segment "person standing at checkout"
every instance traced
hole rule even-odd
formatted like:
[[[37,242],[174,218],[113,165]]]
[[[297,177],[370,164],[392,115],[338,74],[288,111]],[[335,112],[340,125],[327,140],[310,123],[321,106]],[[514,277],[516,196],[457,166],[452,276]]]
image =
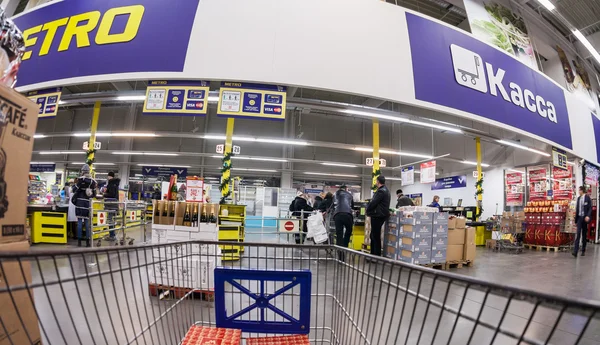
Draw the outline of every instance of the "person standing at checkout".
[[[376,183],[377,189],[372,199],[367,206],[366,213],[371,219],[371,229],[370,238],[371,254],[377,256],[381,256],[382,252],[381,229],[382,227],[388,219],[390,215],[389,206],[390,208],[390,193],[388,189],[385,185],[385,177],[381,175],[377,177]]]
[[[590,196],[586,194],[586,190],[584,186],[579,186],[579,196],[577,200],[576,212],[575,217],[575,221],[577,225],[577,232],[574,246],[574,250],[572,254],[575,258],[578,256],[580,245],[581,240],[581,256],[585,256],[586,247],[587,243],[587,235],[588,225],[591,220],[592,210],[592,204]]]

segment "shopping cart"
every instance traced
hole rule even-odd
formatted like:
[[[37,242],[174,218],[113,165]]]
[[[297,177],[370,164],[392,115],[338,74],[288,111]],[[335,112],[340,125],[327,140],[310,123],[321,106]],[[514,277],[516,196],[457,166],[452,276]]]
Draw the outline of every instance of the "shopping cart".
[[[533,292],[377,257],[339,247],[324,245],[319,246],[245,243],[246,253],[240,261],[218,263],[218,242],[187,242],[183,243],[57,251],[37,250],[30,253],[0,253],[1,297],[0,343],[16,345],[37,343],[49,344],[179,344],[192,325],[211,327],[242,327],[241,344],[246,344],[249,337],[307,333],[311,344],[333,344],[348,345],[381,344],[596,344],[600,331],[598,316],[600,303]],[[28,330],[6,335],[7,324],[16,323]],[[327,254],[327,249],[345,252],[345,262]],[[1,316],[11,312],[17,316],[9,320]],[[257,326],[250,332],[246,326],[252,322]],[[37,330],[36,315],[39,320],[39,336]],[[163,280],[155,280],[159,272]],[[27,313],[34,306],[34,314]]]

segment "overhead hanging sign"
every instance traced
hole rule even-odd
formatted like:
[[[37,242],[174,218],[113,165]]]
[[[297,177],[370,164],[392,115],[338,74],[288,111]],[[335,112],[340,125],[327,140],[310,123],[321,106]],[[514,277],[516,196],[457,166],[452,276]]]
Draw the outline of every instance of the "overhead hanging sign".
[[[222,82],[220,90],[217,112],[217,116],[230,117],[241,117],[260,118],[278,120],[284,120],[286,108],[286,87],[282,86],[233,82]]]
[[[56,167],[56,165],[54,164],[30,164],[30,172],[54,172]]]
[[[414,184],[414,166],[408,166],[410,167],[405,167],[401,169],[401,185],[403,186],[410,185]]]
[[[434,183],[436,179],[435,177],[436,175],[436,161],[429,161],[431,162],[421,163],[420,168],[420,182],[423,183]]]
[[[370,157],[366,158],[366,165],[368,166],[372,166],[374,165],[374,161],[373,157]],[[387,162],[386,161],[385,159],[379,159],[379,166],[382,167],[386,167]]]
[[[552,180],[552,192],[554,200],[572,200],[574,189],[572,167],[568,166],[566,170],[557,167],[553,167],[552,172],[553,179]]]
[[[172,175],[178,175],[178,178],[183,176],[183,178],[187,177],[187,168],[175,167],[169,167],[147,166],[142,166],[142,173],[144,176],[161,177],[169,177]]]
[[[204,202],[204,196],[203,192],[204,188],[204,181],[197,177],[188,177],[186,180],[186,202]]]
[[[534,71],[510,55],[505,54],[467,34],[413,14],[406,13],[407,18],[415,88],[415,96],[417,100],[463,111],[494,121],[499,124],[504,124],[546,139],[569,149],[573,148],[571,130],[564,89],[541,74]],[[435,40],[424,39],[428,37],[440,38]]]
[[[568,169],[567,158],[566,152],[562,150],[555,147],[552,147],[552,158],[553,166],[560,169],[566,170]]]
[[[108,1],[104,0],[68,0],[54,2],[33,9],[14,18],[14,22],[22,31],[26,49],[17,82],[17,86],[33,84],[79,77],[138,72],[183,72],[184,65],[199,0],[141,1],[131,0]]]
[[[41,90],[27,92],[26,97],[27,97],[38,105],[39,109],[39,118],[53,117],[57,115],[58,109],[59,104],[62,91],[62,88],[58,87],[59,88],[53,88]]]
[[[506,206],[523,206],[524,198],[525,185],[524,184],[524,178],[525,172],[509,172],[505,171],[505,200]]]
[[[208,106],[209,82],[203,81],[149,81],[146,92],[146,96],[143,109],[143,114],[152,115],[162,115],[193,116],[206,115]]]
[[[583,165],[583,170],[585,178],[583,182],[587,185],[594,186],[598,186],[598,182],[600,175],[600,170],[596,166],[591,164],[587,162]]]
[[[548,172],[547,168],[528,168],[529,194],[529,201],[540,201],[547,200],[548,193],[549,189],[548,178],[547,174]]]
[[[101,142],[95,141],[94,144],[94,150],[100,150],[101,148]],[[82,146],[83,151],[84,150],[88,150],[89,148],[89,142],[85,140]]]
[[[462,188],[467,187],[467,178],[465,174],[460,176],[453,176],[436,179],[434,183],[431,186],[431,190],[438,190],[458,188]]]

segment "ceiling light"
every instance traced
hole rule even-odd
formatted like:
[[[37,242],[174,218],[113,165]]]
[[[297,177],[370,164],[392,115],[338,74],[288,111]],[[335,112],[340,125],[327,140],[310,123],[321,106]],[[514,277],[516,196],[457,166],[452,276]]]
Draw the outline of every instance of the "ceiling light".
[[[381,149],[380,148],[379,153],[389,154],[393,154],[403,156],[411,157],[428,159],[432,159],[434,157],[430,155],[411,153],[403,152],[386,149]],[[373,152],[373,149],[369,147],[356,147],[353,149],[357,151],[368,152]]]
[[[421,172],[419,171],[414,171],[415,174],[421,174]],[[436,172],[436,175],[440,175],[440,173],[438,172]]]
[[[136,165],[142,167],[146,166],[157,167],[165,167],[182,168],[191,168],[191,166],[184,165],[180,165],[162,164],[158,164],[144,163],[140,163]]]
[[[574,30],[573,33],[578,40],[584,45],[591,54],[597,61],[599,64],[600,62],[600,55],[598,52],[579,30]]]
[[[393,177],[385,177],[386,180],[397,181],[401,181],[401,178]]]
[[[545,152],[531,148],[525,146],[520,144],[515,143],[510,141],[502,140],[497,140],[498,143],[514,147],[532,152],[548,157],[552,156],[551,155]]]
[[[269,143],[278,144],[297,145],[304,146],[308,145],[308,142],[304,141],[296,140],[277,139],[261,138],[256,138],[256,142]]]
[[[567,162],[568,165],[576,166],[576,163],[568,161]]]
[[[509,171],[515,172],[523,174],[526,172],[520,170],[514,169],[506,169]]]
[[[112,152],[112,154],[119,155],[137,155],[156,156],[177,156],[179,155],[175,153],[155,152],[150,152],[130,151],[115,151],[117,152]]]
[[[39,154],[44,155],[56,155],[60,154],[64,155],[73,154],[86,154],[86,152],[84,151],[40,151]]]
[[[33,165],[38,164],[55,164],[55,162],[30,162],[30,164],[35,164]]]
[[[233,159],[246,160],[260,161],[273,162],[287,162],[287,160],[286,159],[272,158],[263,158],[257,157],[237,156],[232,156]],[[221,158],[223,157],[218,157]]]
[[[203,137],[204,139],[215,140],[226,140],[226,136],[222,135],[204,135]]]
[[[244,168],[232,168],[232,170],[246,171],[263,172],[277,172],[277,170],[269,169],[262,169]]]
[[[341,174],[331,173],[311,172],[304,172],[304,174],[311,175],[329,176],[344,177],[353,178],[357,178],[360,176],[354,175]]]
[[[341,111],[343,113],[368,117],[381,119],[388,120],[396,122],[407,123],[430,128],[433,128],[456,133],[462,133],[462,131],[458,128],[447,126],[440,125],[432,123],[417,121],[396,116],[382,114],[366,111],[351,109],[345,109]]]
[[[154,133],[134,132],[97,132],[95,137],[154,137],[158,136]],[[88,132],[80,132],[78,133],[73,133],[72,136],[77,137],[90,137],[92,133]]]
[[[477,162],[469,161],[468,161],[464,160],[466,161],[461,161],[461,163],[471,165],[477,165]],[[481,166],[484,167],[489,167],[490,165],[485,163],[481,163]]]
[[[331,163],[325,162],[327,163],[321,163],[322,165],[329,166],[345,167],[352,168],[356,168],[357,166],[352,164],[336,163]]]
[[[92,164],[95,165],[109,165],[111,166],[116,164],[112,163],[99,163],[96,162]],[[70,162],[67,164],[80,165],[86,164],[87,163],[81,162]]]
[[[547,10],[552,11],[556,8],[555,7],[549,0],[537,0],[538,2],[539,3],[544,6]]]
[[[41,138],[46,138],[46,135],[42,134],[35,134],[34,137],[34,139]]]
[[[136,95],[134,96],[120,96],[116,97],[116,100],[121,101],[143,101],[147,98],[146,97],[145,95]]]

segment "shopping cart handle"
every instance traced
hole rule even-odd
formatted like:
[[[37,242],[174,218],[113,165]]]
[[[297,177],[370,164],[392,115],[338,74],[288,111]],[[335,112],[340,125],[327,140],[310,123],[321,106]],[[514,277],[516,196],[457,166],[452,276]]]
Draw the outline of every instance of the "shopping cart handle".
[[[245,332],[276,334],[308,334],[310,330],[311,284],[312,277],[311,272],[306,270],[290,271],[259,270],[247,269],[218,268],[214,269],[215,280],[215,310],[217,327],[239,329]],[[274,299],[285,294],[290,295],[292,289],[297,286],[301,287],[299,296],[291,296],[294,300],[289,306],[293,306],[299,297],[299,318],[297,319],[272,303]],[[227,293],[232,294],[245,294],[254,303],[228,316],[224,298]],[[278,315],[283,321],[267,321],[265,317],[266,309]],[[279,286],[273,282],[286,282],[287,284],[272,293],[265,291],[265,286]],[[226,292],[225,288],[227,282],[231,287]],[[259,309],[259,313],[250,313],[254,309]],[[257,314],[259,315],[259,320],[252,319]],[[243,285],[238,282],[248,282]],[[253,288],[260,291],[252,291]]]

